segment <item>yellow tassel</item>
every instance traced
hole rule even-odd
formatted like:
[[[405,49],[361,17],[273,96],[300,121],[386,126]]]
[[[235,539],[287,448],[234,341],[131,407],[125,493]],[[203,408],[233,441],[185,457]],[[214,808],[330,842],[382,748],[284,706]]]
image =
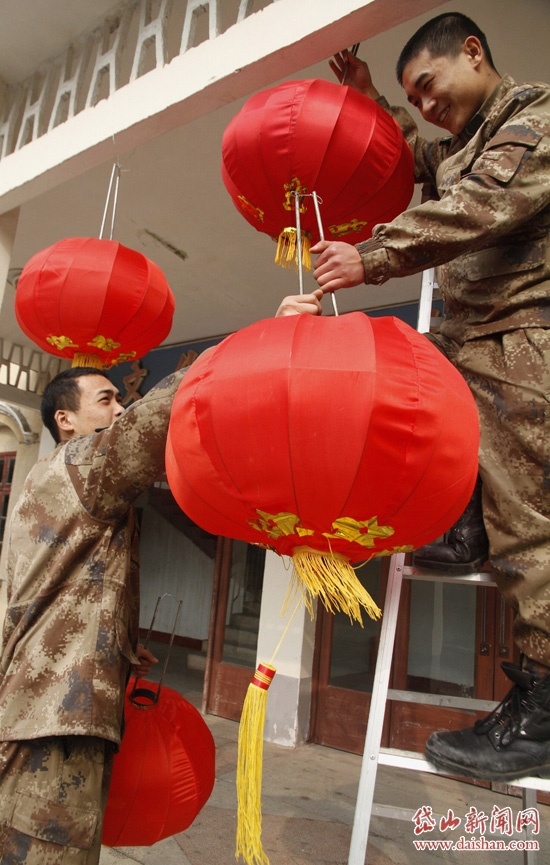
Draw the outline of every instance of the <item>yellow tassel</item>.
[[[282,230],[278,238],[278,243],[275,262],[283,267],[289,267],[293,266],[296,270],[298,266],[297,239],[297,230],[293,227],[289,227]],[[311,269],[311,256],[310,252],[311,238],[308,233],[302,232],[301,236],[302,254],[302,264],[309,272]]]
[[[267,697],[267,691],[276,671],[271,665],[260,664],[248,689],[244,703],[239,727],[237,777],[238,820],[236,842],[236,858],[242,857],[248,865],[269,865],[269,860],[263,849],[261,841],[261,791],[263,752],[263,742]]]
[[[105,369],[105,366],[102,360],[97,355],[91,354],[87,354],[76,352],[73,357],[72,363],[72,367],[94,367],[100,369]]]
[[[283,608],[284,610],[300,590],[312,619],[314,614],[313,599],[319,597],[327,610],[332,613],[339,611],[346,613],[352,621],[357,621],[363,627],[361,612],[362,607],[372,619],[380,619],[381,611],[359,580],[348,559],[343,555],[333,552],[321,552],[308,547],[294,548],[292,559],[294,565],[292,579]]]

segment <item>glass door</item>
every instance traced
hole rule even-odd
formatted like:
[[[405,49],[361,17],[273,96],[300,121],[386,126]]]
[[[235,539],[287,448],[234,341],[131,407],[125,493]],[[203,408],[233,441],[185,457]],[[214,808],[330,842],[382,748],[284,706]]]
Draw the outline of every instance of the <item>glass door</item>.
[[[265,560],[265,550],[242,541],[219,538],[213,597],[213,604],[205,682],[204,711],[239,721],[245,696],[255,670],[261,598]]]
[[[317,743],[362,754],[373,681],[380,624],[363,614],[363,629],[356,623],[352,624],[348,617],[341,613],[330,614],[319,603],[317,618],[316,645],[314,663],[314,682],[311,730],[311,738]],[[382,596],[388,569],[388,559],[374,559],[357,570],[357,576],[378,605],[382,606]]]
[[[389,746],[422,752],[427,737],[434,730],[451,730],[472,726],[476,719],[487,714],[468,707],[467,699],[500,700],[507,690],[506,679],[499,666],[502,660],[517,660],[518,654],[512,639],[513,612],[504,602],[496,588],[489,586],[458,584],[449,577],[446,581],[404,580],[394,654],[392,686],[397,689],[440,696],[439,705],[425,702],[404,702],[392,701]],[[458,697],[465,701],[458,710],[445,704]]]
[[[427,736],[434,730],[466,727],[485,714],[469,708],[466,701],[459,710],[445,705],[453,698],[491,700],[501,700],[509,686],[499,666],[502,660],[518,660],[512,637],[513,613],[495,587],[458,584],[449,577],[446,582],[404,579],[401,595],[391,685],[395,689],[419,693],[419,702],[388,701],[382,745],[422,752]],[[358,629],[339,613],[334,617],[319,609],[316,642],[316,682],[311,731],[313,741],[358,753],[363,750],[377,650],[379,626],[368,619],[364,630]],[[388,560],[380,559],[369,563],[358,573],[381,606],[387,578]],[[422,693],[438,697],[438,706],[422,700]]]

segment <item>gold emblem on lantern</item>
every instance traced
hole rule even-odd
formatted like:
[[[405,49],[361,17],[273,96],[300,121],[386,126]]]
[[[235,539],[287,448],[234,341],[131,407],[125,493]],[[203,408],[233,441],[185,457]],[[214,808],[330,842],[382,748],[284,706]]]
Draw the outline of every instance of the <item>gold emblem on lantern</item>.
[[[394,529],[390,526],[379,526],[376,515],[368,520],[364,521],[358,521],[352,518],[342,517],[332,523],[333,533],[323,533],[325,537],[331,538],[342,539],[360,544],[366,547],[373,547],[376,538],[386,538],[394,534]]]
[[[290,182],[284,184],[285,194],[285,200],[283,204],[284,209],[290,211],[295,211],[295,205],[294,200],[295,194],[300,195],[304,195],[308,192],[307,187],[304,187],[296,176]],[[299,209],[301,213],[305,213],[307,209],[305,201],[302,201]]]
[[[360,521],[347,517],[340,518],[332,523],[332,532],[323,533],[323,537],[338,539],[356,543],[368,548],[373,548],[377,538],[387,538],[394,534],[394,529],[390,526],[378,526],[378,518],[375,516],[365,521]],[[249,524],[259,531],[266,532],[270,538],[275,539],[285,536],[296,535],[303,537],[315,534],[314,530],[303,527],[298,516],[287,512],[272,514],[256,509],[259,516],[259,520],[248,520]],[[379,551],[379,555],[392,554],[388,551]],[[395,552],[400,551],[405,551],[405,548],[395,548]]]
[[[391,556],[395,554],[412,552],[414,549],[414,545],[403,545],[401,546],[396,546],[391,549],[377,550],[374,556],[376,557]]]
[[[48,336],[46,341],[54,346],[59,350],[62,350],[68,348],[78,348],[78,344],[73,343],[70,337],[62,335],[58,336]]]
[[[357,220],[356,217],[349,222],[341,224],[336,224],[329,226],[329,230],[334,237],[339,237],[353,233],[358,233],[367,226],[366,222]]]
[[[300,536],[313,535],[315,530],[308,530],[301,526],[299,518],[294,514],[283,512],[273,515],[259,509],[255,509],[261,519],[257,520],[248,520],[249,524],[254,528],[260,531],[266,532],[269,536],[274,539],[295,534]]]
[[[88,346],[95,347],[99,349],[107,352],[111,352],[112,350],[120,347],[120,343],[115,342],[111,338],[107,338],[101,335],[97,335],[99,336],[94,337],[91,341],[87,343]]]
[[[237,199],[239,203],[242,210],[245,211],[256,218],[263,223],[264,220],[264,211],[257,207],[256,207],[249,202],[244,195],[239,195]]]

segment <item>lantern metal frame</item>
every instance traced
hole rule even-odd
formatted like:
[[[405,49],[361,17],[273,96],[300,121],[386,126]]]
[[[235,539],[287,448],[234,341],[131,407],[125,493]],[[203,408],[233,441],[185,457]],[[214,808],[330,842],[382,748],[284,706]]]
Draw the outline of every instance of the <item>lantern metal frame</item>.
[[[304,193],[296,191],[292,191],[291,195],[294,195],[295,205],[297,257],[299,282],[299,292],[301,296],[304,293],[303,280],[302,249],[302,237],[300,215],[300,200],[306,197],[311,197],[313,201],[316,217],[318,229],[321,241],[325,240],[324,232],[319,205],[323,201],[314,189],[311,193]],[[332,304],[335,316],[339,315],[334,291],[331,295]]]
[[[136,674],[132,690],[129,695],[129,699],[136,708],[142,710],[147,710],[157,705],[160,696],[173,643],[176,629],[183,601],[179,600],[176,612],[167,652],[162,671],[156,692],[151,689],[145,688],[138,688],[137,684],[140,677]],[[165,593],[158,597],[144,644],[144,648],[148,647],[154,623],[156,619],[158,609],[162,600],[167,597],[174,597],[169,593]],[[143,703],[139,702],[138,698],[146,699],[151,702]]]

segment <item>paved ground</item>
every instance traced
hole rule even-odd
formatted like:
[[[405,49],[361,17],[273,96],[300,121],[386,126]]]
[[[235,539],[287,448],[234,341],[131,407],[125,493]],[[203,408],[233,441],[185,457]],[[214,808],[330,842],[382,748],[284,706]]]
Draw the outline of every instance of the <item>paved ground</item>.
[[[263,791],[263,844],[272,865],[347,865],[361,760],[358,756],[315,745],[288,749],[266,743],[264,754]],[[429,805],[436,815],[446,815],[449,809],[463,820],[459,828],[414,835],[414,822],[373,817],[366,861],[367,865],[419,865],[441,863],[468,865],[524,865],[524,854],[516,851],[456,850],[421,851],[414,848],[413,840],[444,839],[459,842],[461,837],[481,839],[479,831],[472,835],[464,831],[465,814],[473,808],[490,816],[495,805],[501,810],[510,808],[514,821],[522,807],[522,800],[437,776],[391,768],[380,767],[375,798],[379,802],[414,809]],[[235,861],[237,723],[207,715],[206,721],[215,739],[217,754],[216,783],[210,800],[187,831],[147,848],[102,848],[101,865],[233,865]],[[550,806],[539,805],[541,832],[528,837],[539,842],[538,865],[550,860]],[[201,678],[199,674],[186,679],[168,678],[167,685],[187,690],[186,697],[198,705]],[[484,839],[511,841],[505,834],[490,834],[488,824]]]

